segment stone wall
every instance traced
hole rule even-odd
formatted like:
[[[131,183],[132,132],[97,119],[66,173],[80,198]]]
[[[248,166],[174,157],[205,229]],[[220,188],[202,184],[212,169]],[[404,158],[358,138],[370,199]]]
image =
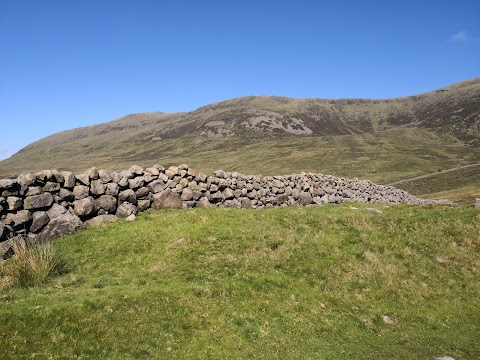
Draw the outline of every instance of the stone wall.
[[[396,204],[430,204],[447,202],[422,200],[394,187],[378,185],[366,180],[346,179],[323,174],[305,173],[283,176],[242,175],[236,172],[215,171],[212,176],[198,173],[186,165],[173,166],[166,169],[158,164],[146,169],[136,166],[124,171],[111,173],[92,168],[79,175],[66,171],[46,170],[31,174],[23,174],[14,179],[0,179],[0,243],[19,235],[42,241],[72,233],[88,224],[97,224],[131,216],[148,209],[205,207],[216,206],[239,208],[257,208],[278,206],[313,205],[350,202]]]

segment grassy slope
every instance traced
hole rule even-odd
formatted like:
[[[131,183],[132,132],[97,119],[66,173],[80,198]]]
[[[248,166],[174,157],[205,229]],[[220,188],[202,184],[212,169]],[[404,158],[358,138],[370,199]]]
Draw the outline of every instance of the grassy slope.
[[[213,209],[206,210],[147,212],[134,223],[122,222],[80,232],[57,242],[71,266],[70,272],[44,286],[28,290],[0,289],[0,346],[4,359],[39,358],[192,358],[237,359],[260,358],[323,359],[367,358],[374,359],[430,359],[446,354],[457,359],[480,358],[480,347],[477,336],[480,330],[480,214],[474,208],[422,207],[383,207],[384,214],[374,214],[341,206],[255,210]],[[386,324],[381,318],[386,315],[394,319],[394,324]]]
[[[474,204],[476,199],[480,197],[480,166],[476,166],[446,173],[436,174],[427,178],[418,179],[395,185],[395,187],[403,189],[415,195],[421,196],[425,198],[438,199],[449,199],[459,203]]]

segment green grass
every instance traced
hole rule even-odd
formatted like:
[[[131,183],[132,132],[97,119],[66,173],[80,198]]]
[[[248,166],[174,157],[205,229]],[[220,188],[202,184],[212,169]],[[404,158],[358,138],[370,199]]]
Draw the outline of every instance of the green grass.
[[[215,209],[176,210],[143,213],[135,223],[120,222],[86,230],[57,241],[56,246],[64,255],[71,271],[45,284],[28,289],[4,288],[0,290],[0,347],[4,359],[39,358],[126,359],[130,358],[223,359],[277,358],[282,359],[433,359],[437,356],[448,355],[458,359],[480,358],[478,335],[480,328],[480,212],[470,207],[378,207],[384,214],[372,214],[361,209],[366,206],[354,204],[357,210],[345,206],[301,207],[255,210]],[[384,323],[383,316],[393,318],[393,324]]]

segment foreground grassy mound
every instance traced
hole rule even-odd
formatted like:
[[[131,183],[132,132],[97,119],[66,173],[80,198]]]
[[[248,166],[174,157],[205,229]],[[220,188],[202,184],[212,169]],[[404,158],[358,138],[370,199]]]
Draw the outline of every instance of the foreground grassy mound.
[[[368,358],[433,359],[437,356],[448,355],[458,359],[480,358],[478,336],[480,329],[480,213],[473,208],[423,207],[380,207],[382,214],[365,211],[361,205],[347,206],[301,207],[255,210],[215,209],[176,210],[144,213],[133,223],[121,222],[87,230],[57,241],[56,246],[68,264],[69,272],[54,279],[45,285],[24,289],[5,287],[0,290],[0,346],[3,358],[179,358],[201,358],[236,359],[259,358],[323,359]]]

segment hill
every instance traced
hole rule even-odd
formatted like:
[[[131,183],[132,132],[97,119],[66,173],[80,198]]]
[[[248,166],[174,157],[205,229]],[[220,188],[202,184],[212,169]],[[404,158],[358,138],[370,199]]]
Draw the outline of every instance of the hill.
[[[36,358],[82,358],[271,359],[434,359],[445,354],[459,360],[480,358],[478,335],[480,328],[479,236],[480,224],[477,210],[465,207],[447,207],[377,206],[384,214],[368,213],[360,203],[353,209],[347,204],[338,206],[277,208],[258,210],[219,209],[169,210],[142,213],[133,224],[124,221],[79,232],[55,242],[67,263],[68,272],[46,284],[27,289],[0,288],[0,343],[3,359]]]
[[[103,124],[61,132],[32,143],[9,159],[0,162],[0,178],[48,168],[82,171],[92,165],[114,171],[136,163],[142,166],[156,162],[168,165],[186,162],[196,169],[209,173],[219,168],[246,173],[281,174],[305,171],[329,173],[339,176],[366,178],[383,184],[441,170],[480,162],[480,78],[452,85],[429,93],[401,98],[380,100],[362,99],[296,99],[268,96],[253,96],[234,99],[205,106],[194,111],[181,113],[150,113],[134,114]]]

